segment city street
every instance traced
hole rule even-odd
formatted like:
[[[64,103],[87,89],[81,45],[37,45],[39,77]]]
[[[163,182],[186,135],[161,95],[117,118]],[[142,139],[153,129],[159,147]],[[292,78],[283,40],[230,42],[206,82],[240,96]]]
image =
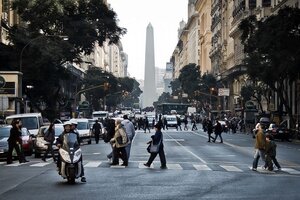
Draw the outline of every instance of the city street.
[[[164,143],[168,169],[160,169],[159,156],[155,160],[153,166],[147,168],[143,166],[149,156],[146,143],[154,132],[153,128],[149,134],[138,130],[132,145],[129,167],[117,166],[110,166],[106,156],[111,150],[110,146],[102,141],[98,144],[82,145],[84,166],[87,182],[82,184],[79,178],[74,185],[70,185],[57,174],[56,167],[51,158],[44,162],[37,158],[27,157],[30,163],[20,164],[16,161],[10,165],[0,161],[0,199],[6,200],[19,199],[41,199],[45,200],[60,199],[122,199],[126,200],[161,199],[170,199],[175,200],[188,199],[192,200],[201,199],[284,199],[294,200],[299,199],[300,175],[300,162],[299,158],[300,144],[296,142],[283,142],[277,141],[277,158],[282,167],[281,171],[270,172],[260,169],[256,172],[251,170],[254,147],[254,140],[250,134],[236,134],[222,133],[224,143],[219,143],[219,139],[214,143],[207,143],[207,134],[202,131],[198,125],[199,131],[178,131],[174,128],[164,131]],[[259,167],[263,164],[260,160]]]

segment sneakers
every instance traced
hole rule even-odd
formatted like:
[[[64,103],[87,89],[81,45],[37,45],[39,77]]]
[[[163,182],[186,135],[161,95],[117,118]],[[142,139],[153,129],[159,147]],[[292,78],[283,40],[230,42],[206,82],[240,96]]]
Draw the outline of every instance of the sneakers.
[[[257,168],[252,168],[252,171],[257,171]]]
[[[147,163],[144,163],[144,166],[149,167],[151,166]]]
[[[81,178],[81,182],[86,182],[86,178],[84,176],[82,177]]]

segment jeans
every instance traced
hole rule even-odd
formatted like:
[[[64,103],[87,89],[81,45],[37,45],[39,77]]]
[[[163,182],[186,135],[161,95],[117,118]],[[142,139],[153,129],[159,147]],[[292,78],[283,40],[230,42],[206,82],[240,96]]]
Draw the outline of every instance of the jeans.
[[[256,149],[255,150],[253,164],[252,168],[255,169],[256,169],[258,165],[259,160],[260,156],[265,163],[265,152],[264,150]]]

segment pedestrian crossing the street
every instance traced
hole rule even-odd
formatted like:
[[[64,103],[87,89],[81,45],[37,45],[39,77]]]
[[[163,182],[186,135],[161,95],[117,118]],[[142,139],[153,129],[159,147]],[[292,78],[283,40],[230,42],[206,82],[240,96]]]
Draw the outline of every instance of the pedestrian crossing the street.
[[[231,165],[211,164],[204,164],[182,163],[167,163],[167,170],[186,170],[207,171],[215,171],[234,172],[238,173],[247,172],[251,172],[251,166],[240,165],[240,166]],[[131,162],[127,167],[119,165],[115,166],[111,166],[107,161],[90,161],[86,160],[84,163],[84,168],[101,168],[122,169],[126,168],[151,169],[160,169],[160,162],[155,162],[149,167],[144,166],[145,161],[141,161]],[[20,163],[16,162],[12,164],[6,164],[6,162],[0,162],[0,167],[17,167],[21,166],[38,167],[45,167],[49,165],[54,165],[51,159],[47,162],[34,161],[27,163]],[[271,172],[267,170],[260,169],[256,171],[262,173],[271,174],[275,174],[282,173],[280,174],[300,175],[300,168],[295,169],[293,168],[286,167],[281,169],[281,171],[275,171],[277,170]]]

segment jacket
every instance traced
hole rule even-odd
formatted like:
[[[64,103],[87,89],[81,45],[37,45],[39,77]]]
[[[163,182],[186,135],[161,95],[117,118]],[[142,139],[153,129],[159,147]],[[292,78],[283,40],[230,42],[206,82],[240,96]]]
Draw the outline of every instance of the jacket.
[[[257,135],[256,136],[255,145],[255,149],[264,150],[265,150],[266,144],[266,139],[264,133],[262,131],[258,131]]]
[[[112,138],[110,142],[113,143],[113,147],[119,148],[127,146],[130,142],[130,141],[127,136],[125,129],[123,128],[121,124],[119,125],[115,128],[115,134],[113,138]],[[122,143],[119,143],[118,140],[119,137],[123,138],[122,139]]]
[[[154,135],[151,136],[152,140],[154,145],[157,145],[161,139],[161,146],[163,143],[163,136],[161,131],[156,131]]]
[[[10,135],[7,141],[12,144],[12,143],[16,143],[22,141],[22,139],[20,138],[22,134],[20,130],[18,128],[14,127],[12,129],[11,127],[10,134]]]
[[[125,129],[127,135],[130,140],[132,140],[135,135],[135,129],[133,124],[130,120],[126,119],[121,122],[121,123]]]
[[[275,142],[271,140],[272,141],[267,141],[266,144],[266,152],[265,150],[266,155],[271,156],[276,156],[276,148],[277,146]]]

